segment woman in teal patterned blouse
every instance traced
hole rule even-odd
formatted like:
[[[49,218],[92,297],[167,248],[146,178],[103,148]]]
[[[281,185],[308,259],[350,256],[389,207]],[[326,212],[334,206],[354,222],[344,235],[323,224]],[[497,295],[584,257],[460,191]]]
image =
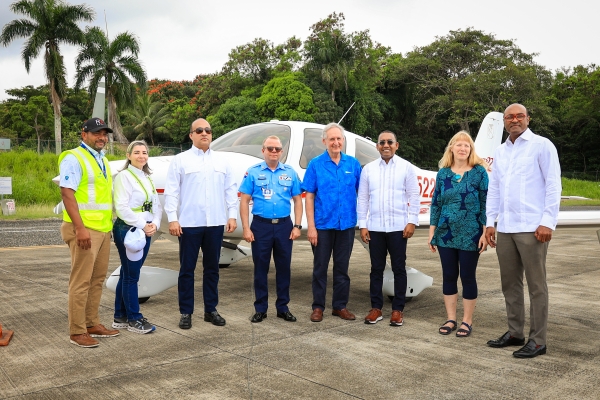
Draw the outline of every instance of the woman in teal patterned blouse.
[[[462,323],[456,334],[459,338],[469,336],[472,330],[472,319],[477,297],[476,269],[479,256],[488,246],[484,235],[486,222],[485,208],[488,185],[487,163],[476,155],[472,138],[466,131],[460,131],[451,139],[439,164],[440,169],[436,178],[436,184],[431,206],[430,217],[429,246],[432,252],[438,250],[442,264],[444,301],[447,313],[447,320],[439,329],[439,334],[448,335],[457,328],[456,315],[458,296],[457,280],[460,274],[463,289],[463,305],[464,311]]]

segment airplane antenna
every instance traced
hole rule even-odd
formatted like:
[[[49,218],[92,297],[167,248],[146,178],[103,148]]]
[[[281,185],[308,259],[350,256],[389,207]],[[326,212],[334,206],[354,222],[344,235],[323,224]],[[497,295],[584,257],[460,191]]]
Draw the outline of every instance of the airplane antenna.
[[[348,113],[352,108],[354,106],[355,102],[352,103],[352,104],[346,112],[338,122],[339,125],[341,122]]]

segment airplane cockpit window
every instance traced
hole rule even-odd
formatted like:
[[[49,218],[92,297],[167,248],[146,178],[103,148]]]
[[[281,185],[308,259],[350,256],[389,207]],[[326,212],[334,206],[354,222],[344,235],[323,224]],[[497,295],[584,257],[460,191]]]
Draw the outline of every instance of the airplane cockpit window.
[[[360,139],[356,139],[356,151],[355,156],[358,160],[362,168],[368,163],[377,159],[380,158],[380,154],[376,148],[376,147]]]
[[[306,128],[304,131],[304,141],[301,155],[299,164],[301,168],[306,169],[310,161],[317,156],[322,155],[326,148],[322,141],[322,136],[323,130],[319,128]],[[346,143],[345,140],[342,150],[344,153],[346,149]]]
[[[249,126],[227,134],[215,140],[211,145],[211,150],[219,151],[239,153],[248,155],[263,159],[262,148],[263,141],[269,136],[273,135],[279,137],[282,143],[283,149],[280,162],[285,163],[288,153],[291,134],[291,130],[289,126],[269,123],[267,124],[260,124]]]

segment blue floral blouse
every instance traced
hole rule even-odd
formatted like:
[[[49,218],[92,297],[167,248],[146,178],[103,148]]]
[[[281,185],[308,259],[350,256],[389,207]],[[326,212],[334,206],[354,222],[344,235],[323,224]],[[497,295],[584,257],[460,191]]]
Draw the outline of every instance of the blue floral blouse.
[[[477,251],[479,240],[483,232],[483,227],[486,223],[486,216],[485,209],[489,178],[485,168],[480,165],[476,165],[470,170],[465,172],[461,180],[457,181],[455,174],[450,168],[443,168],[438,172],[430,212],[430,224],[436,227],[431,243],[432,245],[470,251]]]

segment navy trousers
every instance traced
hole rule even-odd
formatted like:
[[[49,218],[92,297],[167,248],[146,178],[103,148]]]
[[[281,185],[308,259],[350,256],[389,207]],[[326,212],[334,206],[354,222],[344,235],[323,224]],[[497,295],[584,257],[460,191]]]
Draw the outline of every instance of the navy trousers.
[[[291,273],[291,260],[293,240],[289,239],[293,226],[291,218],[280,219],[280,224],[274,224],[256,219],[252,220],[251,227],[255,240],[251,244],[254,267],[254,280],[255,300],[254,304],[256,312],[266,312],[268,308],[268,274],[272,254],[275,265],[276,275],[276,289],[277,295],[276,306],[277,312],[288,312],[289,292]]]
[[[318,234],[317,246],[312,246],[312,251],[314,256],[312,286],[313,294],[313,300],[312,309],[316,308],[325,309],[325,302],[327,282],[327,274],[329,262],[333,253],[333,290],[332,305],[333,309],[340,310],[346,308],[349,297],[350,283],[350,279],[348,274],[349,262],[354,242],[355,230],[353,227],[345,230],[317,230]]]
[[[219,262],[222,242],[224,231],[224,225],[219,226],[207,227],[182,227],[183,234],[179,238],[180,271],[178,281],[178,293],[180,314],[193,314],[194,308],[194,274],[199,254],[199,250],[202,248],[204,312],[211,312],[216,311],[218,300]]]
[[[394,298],[392,302],[392,310],[404,311],[407,285],[406,264],[406,255],[407,239],[403,237],[403,231],[387,232],[381,232],[369,231],[370,236],[369,249],[371,262],[370,283],[370,290],[371,304],[372,308],[382,309],[383,305],[383,295],[382,291],[383,277],[388,251],[390,255],[391,265],[394,276]]]
[[[437,246],[438,251],[441,261],[443,273],[443,295],[453,295],[458,293],[457,282],[460,274],[463,290],[463,299],[472,300],[477,299],[478,293],[478,289],[476,279],[476,268],[478,263],[479,255],[478,251],[469,251]]]

